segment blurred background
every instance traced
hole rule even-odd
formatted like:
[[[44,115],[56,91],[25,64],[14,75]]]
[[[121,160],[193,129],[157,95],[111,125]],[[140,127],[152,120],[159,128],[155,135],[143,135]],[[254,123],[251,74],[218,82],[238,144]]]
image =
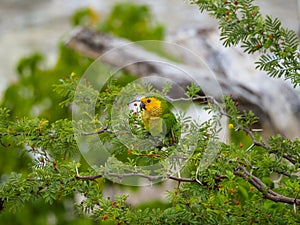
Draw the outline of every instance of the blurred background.
[[[3,92],[8,85],[17,80],[16,69],[16,64],[21,57],[37,51],[45,55],[45,62],[47,66],[53,65],[57,59],[58,41],[63,39],[66,34],[71,31],[70,16],[77,10],[84,7],[90,7],[99,12],[100,20],[105,18],[115,3],[120,2],[127,2],[120,0],[63,0],[0,0],[0,60],[1,64],[0,69],[0,75],[1,79],[0,86],[0,96],[3,96]],[[149,5],[156,21],[165,25],[166,33],[170,33],[184,27],[190,27],[199,23],[208,26],[217,26],[214,20],[210,18],[204,13],[201,14],[195,6],[190,5],[183,0],[162,0],[158,1],[140,0],[129,1],[132,2]],[[285,26],[298,31],[299,23],[299,10],[297,0],[291,0],[287,1],[279,0],[257,0],[256,3],[261,7],[261,11],[265,14],[280,18]]]

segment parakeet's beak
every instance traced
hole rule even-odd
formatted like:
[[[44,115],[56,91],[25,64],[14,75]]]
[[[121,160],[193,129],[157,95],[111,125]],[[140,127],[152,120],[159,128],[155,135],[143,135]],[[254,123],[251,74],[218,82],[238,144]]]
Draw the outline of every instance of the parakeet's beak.
[[[140,102],[140,108],[141,110],[145,110],[145,104],[142,102]]]

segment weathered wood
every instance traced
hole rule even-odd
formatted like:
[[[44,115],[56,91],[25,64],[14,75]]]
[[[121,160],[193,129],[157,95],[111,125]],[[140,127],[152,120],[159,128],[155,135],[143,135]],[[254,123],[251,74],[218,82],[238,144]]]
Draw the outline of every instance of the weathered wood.
[[[245,56],[241,54],[239,49],[224,50],[216,38],[218,33],[213,30],[204,30],[198,29],[184,31],[189,35],[181,35],[178,39],[178,34],[172,35],[168,40],[193,50],[184,51],[184,54],[176,48],[170,49],[171,45],[167,45],[168,51],[181,59],[183,63],[174,62],[144,49],[126,40],[110,35],[104,33],[100,33],[84,28],[77,28],[70,36],[66,43],[66,45],[84,55],[95,59],[100,56],[101,61],[114,67],[121,68],[140,77],[146,77],[154,75],[176,81],[177,84],[184,87],[194,81],[200,85],[205,94],[220,99],[223,94],[230,95],[239,102],[240,109],[252,110],[259,116],[266,135],[278,133],[291,138],[300,137],[300,102],[299,98],[293,89],[283,81],[279,79],[273,79],[264,74],[249,69],[249,60],[254,62],[254,59]],[[161,86],[161,81],[154,77],[152,80],[154,85]],[[203,63],[203,58],[210,69],[209,71]],[[200,61],[195,56],[191,57],[196,52]],[[255,64],[251,64],[253,68]]]

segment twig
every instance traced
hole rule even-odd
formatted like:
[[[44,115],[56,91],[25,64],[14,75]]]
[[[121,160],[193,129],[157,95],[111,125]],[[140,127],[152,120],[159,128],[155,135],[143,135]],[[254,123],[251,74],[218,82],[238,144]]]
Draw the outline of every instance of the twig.
[[[290,163],[295,164],[296,162],[291,156],[284,154],[283,157],[284,158],[290,162]]]
[[[87,136],[99,134],[106,132],[111,132],[108,130],[108,126],[106,126],[94,132],[85,132],[81,134],[83,136]]]
[[[104,176],[101,174],[97,175],[91,176],[83,176],[77,175],[73,178],[72,179],[76,178],[75,179],[83,180],[87,180],[94,181],[96,179],[101,178]]]
[[[184,178],[180,177],[168,176],[169,179],[181,182],[196,182],[196,179],[194,178]]]
[[[271,170],[271,171],[281,175],[281,176],[285,176],[291,178],[292,176],[293,175],[289,173],[276,170]]]

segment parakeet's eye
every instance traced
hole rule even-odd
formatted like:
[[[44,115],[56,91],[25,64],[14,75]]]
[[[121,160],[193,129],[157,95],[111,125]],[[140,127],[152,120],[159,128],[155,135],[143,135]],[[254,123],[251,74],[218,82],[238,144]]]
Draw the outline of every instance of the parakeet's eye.
[[[147,99],[147,103],[150,103],[151,101],[151,99]]]

